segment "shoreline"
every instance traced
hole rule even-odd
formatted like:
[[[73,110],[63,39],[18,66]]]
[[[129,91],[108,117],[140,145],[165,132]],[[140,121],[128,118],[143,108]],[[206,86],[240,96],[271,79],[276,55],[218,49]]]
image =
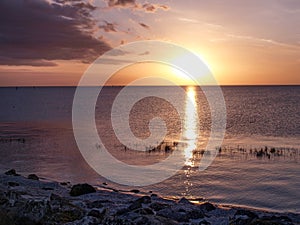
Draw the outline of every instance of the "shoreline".
[[[266,224],[285,225],[300,224],[300,213],[281,213],[230,205],[223,205],[213,204],[206,201],[194,203],[185,198],[178,200],[170,200],[153,193],[142,193],[137,190],[125,191],[117,190],[104,185],[95,187],[88,184],[78,184],[73,185],[67,182],[60,182],[44,180],[33,173],[27,177],[17,174],[15,170],[11,170],[0,174],[0,225],[39,224],[122,224],[205,224],[217,225],[228,224],[234,225],[243,224]]]

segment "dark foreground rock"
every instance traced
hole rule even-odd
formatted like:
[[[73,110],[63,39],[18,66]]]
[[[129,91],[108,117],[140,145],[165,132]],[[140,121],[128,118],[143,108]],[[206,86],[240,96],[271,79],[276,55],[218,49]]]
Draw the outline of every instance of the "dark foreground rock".
[[[78,196],[82,195],[96,192],[96,189],[90,185],[85,183],[83,184],[77,184],[73,186],[72,187],[70,193],[71,196]]]
[[[56,182],[42,181],[35,179],[28,179],[22,176],[14,176],[15,171],[12,173],[0,175],[0,225],[57,225],[61,224],[74,225],[85,225],[108,224],[116,225],[129,224],[165,224],[218,225],[252,225],[256,224],[265,225],[283,225],[300,224],[300,214],[283,214],[267,212],[231,207],[217,206],[207,202],[196,204],[191,203],[188,199],[182,199],[178,202],[162,198],[155,195],[150,196],[139,193],[117,192],[110,190],[106,190],[106,186],[96,189],[90,185],[86,184],[80,184],[72,186]]]

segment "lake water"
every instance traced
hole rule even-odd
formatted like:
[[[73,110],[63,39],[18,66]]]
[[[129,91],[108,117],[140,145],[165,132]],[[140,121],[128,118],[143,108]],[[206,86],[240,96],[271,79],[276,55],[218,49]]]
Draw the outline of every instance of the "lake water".
[[[162,182],[137,189],[156,193],[173,198],[187,197],[191,199],[196,198],[204,198],[216,203],[238,205],[284,212],[300,212],[300,86],[249,86],[233,87],[227,86],[222,88],[225,100],[227,116],[226,135],[218,155],[209,167],[203,171],[199,171],[197,166],[202,157],[211,129],[211,122],[209,104],[200,88],[192,87],[183,87],[187,95],[183,100],[179,112],[168,102],[160,98],[151,97],[151,91],[181,101],[174,87],[129,87],[135,93],[146,93],[148,97],[136,103],[130,112],[129,123],[131,130],[136,137],[144,139],[150,135],[148,127],[150,119],[160,117],[165,121],[167,129],[165,141],[160,150],[157,148],[152,151],[135,151],[125,148],[115,135],[111,122],[111,109],[115,98],[122,89],[121,87],[104,87],[97,102],[95,113],[95,120],[98,133],[104,145],[114,157],[128,164],[139,165],[148,165],[163,160],[175,151],[182,151],[186,159],[185,165],[173,176]],[[42,177],[61,181],[86,182],[96,185],[106,182],[112,187],[129,190],[135,188],[116,184],[98,175],[84,160],[78,148],[74,137],[72,125],[72,104],[75,91],[74,87],[21,87],[17,88],[0,88],[0,167],[2,171],[12,168],[23,174],[35,173]],[[179,140],[180,135],[184,135],[186,142],[179,148],[172,145]],[[130,101],[135,95],[129,94],[124,98]],[[165,145],[171,145],[171,150],[166,152]],[[83,129],[88,133],[90,128],[83,125]],[[185,115],[183,120],[179,119],[181,113]],[[163,172],[168,168],[161,168]]]

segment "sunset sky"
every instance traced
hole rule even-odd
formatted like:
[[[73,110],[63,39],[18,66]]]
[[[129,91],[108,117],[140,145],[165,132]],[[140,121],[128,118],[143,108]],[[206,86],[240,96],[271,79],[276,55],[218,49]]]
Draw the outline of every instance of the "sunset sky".
[[[169,0],[163,1],[141,0],[73,0],[0,0],[0,86],[45,86],[52,85],[65,86],[76,85],[84,72],[93,61],[105,52],[120,45],[139,40],[156,40],[167,41],[184,47],[198,54],[210,68],[219,84],[224,85],[271,84],[300,84],[300,0],[208,0]],[[115,85],[123,84],[122,75],[115,83]],[[164,75],[158,68],[157,73]],[[129,69],[127,73],[134,71],[140,71]],[[165,73],[172,71],[166,69]]]

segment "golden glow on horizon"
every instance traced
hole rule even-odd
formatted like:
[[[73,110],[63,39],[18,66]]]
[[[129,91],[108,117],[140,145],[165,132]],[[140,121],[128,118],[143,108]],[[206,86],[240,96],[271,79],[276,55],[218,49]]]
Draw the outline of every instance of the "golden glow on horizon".
[[[137,63],[124,68],[114,74],[107,83],[107,85],[127,85],[133,81],[139,79],[146,77],[153,77],[153,76],[164,79],[168,81],[172,81],[175,85],[195,85],[194,81],[191,80],[185,73],[178,69],[162,63],[156,63],[148,62],[146,63]],[[170,84],[159,79],[153,79],[153,83],[149,84],[142,84],[145,85],[168,85]]]
[[[185,163],[185,165],[190,166],[194,166],[193,156],[193,152],[196,148],[197,147],[198,135],[198,129],[197,124],[198,118],[197,107],[196,96],[195,87],[188,87],[187,91],[186,92],[186,97],[185,114],[184,131],[183,136],[186,141],[186,145],[184,149]]]

